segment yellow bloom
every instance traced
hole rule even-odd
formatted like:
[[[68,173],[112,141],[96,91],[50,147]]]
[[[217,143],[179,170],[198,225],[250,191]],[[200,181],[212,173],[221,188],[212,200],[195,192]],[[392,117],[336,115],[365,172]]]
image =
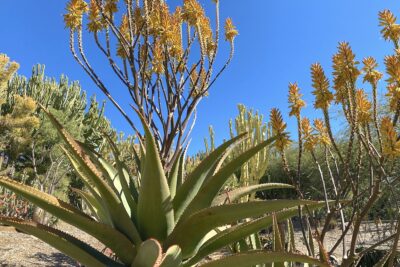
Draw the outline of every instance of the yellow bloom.
[[[312,85],[315,90],[312,92],[315,97],[315,98],[314,106],[317,110],[318,108],[324,110],[328,109],[333,99],[333,95],[329,90],[329,82],[326,76],[322,67],[319,63],[314,63],[316,64],[312,64],[311,69],[312,81]]]
[[[273,136],[277,136],[277,138],[274,144],[278,151],[282,152],[289,146],[291,142],[289,138],[289,136],[286,132],[286,127],[288,126],[284,122],[282,118],[282,116],[279,110],[275,108],[274,107],[271,111],[270,116],[270,124],[272,128],[272,130]]]
[[[225,22],[225,39],[230,42],[233,42],[234,38],[238,35],[238,31],[235,26],[234,26],[231,18],[227,18]]]
[[[204,10],[197,0],[184,0],[182,18],[191,26],[196,26],[198,22],[198,20],[202,17],[204,17]]]
[[[335,97],[336,103],[344,103],[347,98],[346,88],[350,85],[351,86],[354,84],[360,74],[360,72],[357,67],[358,63],[355,59],[355,55],[352,50],[348,43],[344,42],[339,43],[338,51],[333,57],[333,68],[334,84],[333,88],[336,90]]]
[[[389,76],[388,79],[385,80],[390,84],[400,83],[400,60],[399,55],[389,55],[391,56],[386,56],[384,60],[386,68],[386,72]]]
[[[82,26],[82,20],[83,14],[87,12],[88,11],[88,7],[87,3],[83,0],[70,0],[68,3],[66,8],[67,12],[64,16],[64,20],[66,27],[75,30]]]
[[[308,118],[303,118],[301,121],[301,126],[302,134],[304,142],[304,148],[308,151],[313,151],[315,146],[316,145],[318,140],[313,132],[313,128],[311,127],[310,122]]]
[[[162,46],[159,42],[155,42],[154,44],[153,51],[152,70],[154,73],[158,74],[162,74],[164,71],[164,55]]]
[[[360,89],[356,91],[355,99],[356,97],[356,109],[358,116],[358,121],[359,121],[363,124],[370,122],[371,118],[371,106],[372,106],[364,90]]]
[[[105,25],[104,21],[101,17],[100,10],[96,2],[96,0],[91,0],[89,8],[89,17],[88,15],[89,22],[87,26],[89,32],[97,32],[103,29],[104,29]]]
[[[397,112],[396,111],[400,102],[400,89],[396,84],[392,84],[388,86],[387,87],[388,92],[386,93],[386,97],[388,97],[390,110],[393,112]]]
[[[382,136],[383,146],[383,152],[385,156],[389,156],[393,157],[398,156],[400,155],[400,141],[396,140],[398,135],[393,125],[392,120],[388,117],[387,116],[382,119],[380,127],[381,132]]]
[[[123,15],[120,27],[119,28],[120,32],[127,42],[131,42],[131,37],[130,33],[128,17],[125,15]],[[124,48],[121,42],[123,41],[119,41],[118,43],[117,50],[117,55],[122,58],[124,59],[128,57],[127,56]]]
[[[118,1],[120,0],[105,0],[104,6],[104,10],[107,16],[112,17],[114,13],[116,13],[118,10]]]
[[[364,66],[362,69],[364,73],[363,83],[364,82],[366,81],[376,86],[378,81],[382,78],[383,74],[380,72],[376,70],[376,68],[378,65],[375,59],[371,57],[366,57],[368,58],[364,58],[363,61]]]
[[[389,40],[389,39],[395,42],[399,39],[400,35],[400,26],[396,22],[396,18],[392,12],[388,10],[384,10],[384,11],[379,12],[379,22],[380,20],[379,26],[381,26],[382,27],[381,32],[382,35],[385,40]]]
[[[331,143],[326,126],[325,125],[322,120],[318,119],[315,119],[314,122],[314,127],[317,133],[316,138],[318,139],[316,139],[319,144],[326,146],[330,146],[331,144]]]
[[[298,83],[289,83],[289,95],[288,99],[290,110],[289,116],[299,116],[300,114],[301,109],[305,106],[305,102],[301,99],[302,95],[299,91],[300,90],[297,84]]]

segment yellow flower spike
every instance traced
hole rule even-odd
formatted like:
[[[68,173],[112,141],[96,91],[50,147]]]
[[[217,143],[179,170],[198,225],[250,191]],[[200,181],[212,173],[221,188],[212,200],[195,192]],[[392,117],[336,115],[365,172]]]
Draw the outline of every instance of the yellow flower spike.
[[[158,74],[162,74],[164,71],[164,55],[162,46],[159,42],[155,42],[154,44],[153,51],[152,70],[154,73]]]
[[[87,27],[89,32],[97,32],[101,30],[105,27],[103,19],[101,18],[100,9],[97,4],[96,1],[97,0],[91,0],[89,8],[89,15],[88,17],[89,21]]]
[[[129,27],[129,23],[127,15],[123,15],[120,27],[119,28],[120,32],[127,42],[131,42],[131,39]],[[122,58],[125,59],[127,56],[125,51],[121,43],[122,42],[119,42],[117,48],[117,55]]]
[[[72,30],[76,30],[80,27],[82,26],[82,20],[83,16],[89,9],[87,3],[83,0],[70,0],[68,3],[66,8],[67,12],[64,16],[64,20],[66,27],[71,29]]]
[[[107,16],[112,17],[114,13],[118,12],[118,4],[119,0],[106,0],[104,4],[104,10]]]
[[[198,28],[199,32],[200,31],[199,35],[200,39],[201,48],[205,54],[210,57],[214,51],[214,47],[213,42],[214,44],[213,37],[213,33],[210,24],[210,19],[204,16],[199,19]]]
[[[291,143],[291,142],[288,135],[285,131],[287,126],[284,122],[282,118],[281,112],[278,109],[274,108],[271,110],[270,117],[270,124],[272,128],[272,132],[274,136],[278,136],[274,144],[277,150],[281,152],[283,152]]]
[[[139,32],[142,28],[143,25],[145,21],[142,13],[142,9],[138,7],[137,6],[134,10],[133,15],[134,20],[135,34],[139,34]]]
[[[227,18],[225,22],[225,27],[224,25],[225,31],[225,39],[230,42],[233,42],[235,37],[238,35],[238,31],[235,26],[234,26],[231,18]]]
[[[396,22],[397,19],[392,12],[388,10],[384,10],[384,11],[379,12],[379,26],[381,26],[382,27],[381,32],[382,35],[385,40],[393,40],[391,41],[396,42],[399,40],[400,36],[400,26]]]
[[[382,119],[380,127],[382,137],[383,153],[385,156],[396,157],[400,155],[400,141],[396,140],[398,135],[394,127],[391,119],[387,116],[386,116],[382,118]]]
[[[331,144],[327,129],[324,123],[321,119],[315,119],[314,122],[314,127],[318,134],[316,135],[316,139],[319,144],[326,146],[330,146]]]
[[[185,21],[191,26],[196,26],[198,22],[198,20],[202,17],[204,17],[204,10],[197,0],[184,0],[182,17],[184,21]]]
[[[169,38],[167,41],[167,43],[169,47],[171,56],[178,60],[180,60],[182,56],[183,52],[182,37],[182,9],[178,6],[173,14],[172,13],[171,20],[171,28]]]
[[[356,91],[356,97],[355,95],[356,101],[356,105],[357,109],[356,109],[358,116],[358,121],[363,124],[368,124],[371,120],[371,109],[372,105],[367,96],[364,90],[360,89]]]
[[[313,151],[315,146],[317,142],[317,139],[313,133],[313,129],[308,118],[303,118],[301,121],[301,126],[302,134],[304,142],[304,146],[305,150],[310,151],[310,152]]]
[[[376,68],[378,65],[376,61],[373,57],[366,57],[368,58],[364,58],[363,61],[364,66],[361,70],[365,73],[364,74],[363,82],[368,82],[371,84],[376,86],[379,80],[382,78],[383,74],[380,72],[376,70]]]
[[[386,73],[390,76],[385,80],[390,84],[399,83],[400,81],[400,60],[399,56],[395,55],[385,56],[384,62],[386,67]]]
[[[398,104],[400,101],[400,88],[395,84],[390,84],[392,85],[388,85],[387,88],[388,92],[386,94],[387,99],[388,97],[389,103],[390,111],[394,112],[397,110]]]
[[[301,109],[305,106],[305,102],[301,99],[302,95],[301,93],[300,95],[300,89],[297,84],[298,83],[289,83],[289,95],[288,99],[290,110],[289,116],[299,116],[300,114]]]
[[[332,93],[329,90],[329,81],[326,76],[322,67],[319,63],[314,63],[316,64],[312,64],[311,69],[312,82],[312,86],[315,90],[312,93],[315,97],[314,107],[317,109],[327,110],[329,107],[334,97]]]
[[[360,72],[357,67],[358,63],[355,59],[355,55],[352,50],[350,46],[347,42],[341,42],[338,47],[338,51],[333,57],[333,69],[334,85],[333,87],[336,91],[335,95],[335,99],[336,103],[344,103],[348,96],[346,92],[346,86],[354,84],[360,74]]]

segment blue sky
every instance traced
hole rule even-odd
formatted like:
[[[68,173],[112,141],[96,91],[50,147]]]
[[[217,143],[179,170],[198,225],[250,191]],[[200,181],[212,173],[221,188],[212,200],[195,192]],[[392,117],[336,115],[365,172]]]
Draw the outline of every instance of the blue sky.
[[[379,0],[307,0],[303,1],[293,0],[221,0],[221,18],[231,17],[241,33],[236,40],[236,52],[233,62],[211,90],[210,96],[203,100],[199,107],[197,123],[192,134],[192,152],[203,148],[203,137],[208,136],[208,125],[213,125],[218,143],[228,136],[228,120],[237,114],[236,104],[241,103],[260,111],[267,116],[271,107],[277,107],[287,114],[287,86],[289,82],[298,82],[309,105],[304,111],[304,115],[312,117],[318,115],[312,110],[311,83],[309,68],[311,64],[319,61],[329,73],[331,69],[331,57],[335,51],[339,41],[349,41],[359,60],[367,56],[377,57],[381,71],[383,57],[391,52],[391,46],[380,37],[377,16],[378,12],[384,9],[389,9],[398,14],[400,7],[399,1]],[[56,0],[0,0],[0,53],[6,53],[21,65],[20,74],[29,75],[34,64],[41,63],[46,65],[46,75],[57,77],[64,73],[72,80],[79,80],[89,95],[95,93],[100,100],[104,97],[73,59],[69,52],[68,41],[68,32],[64,27],[62,17],[66,1]],[[116,97],[127,106],[128,102],[124,103],[124,99],[128,99],[124,88],[111,73],[105,60],[97,56],[97,52],[88,40],[88,53],[94,64],[102,74],[108,86],[114,90]],[[126,131],[130,130],[114,109],[108,104],[107,115],[117,129]],[[212,0],[200,0],[208,12],[212,12]],[[295,121],[285,116],[289,123],[289,129],[294,130]],[[170,0],[168,2],[174,5],[182,1]],[[222,58],[227,52],[227,46],[221,54]]]

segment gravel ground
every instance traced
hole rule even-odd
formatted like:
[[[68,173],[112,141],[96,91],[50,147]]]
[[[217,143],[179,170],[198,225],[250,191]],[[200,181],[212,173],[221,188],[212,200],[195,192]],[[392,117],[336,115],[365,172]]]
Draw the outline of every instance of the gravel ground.
[[[34,266],[80,266],[77,262],[38,239],[32,236],[16,232],[9,228],[1,227],[0,225],[0,266],[25,266],[29,267]],[[75,228],[64,223],[60,223],[59,228],[79,238],[84,241],[89,243],[98,250],[102,250],[104,248],[98,241]],[[331,230],[326,236],[325,245],[329,250],[334,244],[340,234],[340,230]],[[307,252],[305,246],[303,245],[301,232],[296,232],[295,235],[297,249],[303,253]],[[370,234],[363,234],[359,244],[376,240],[377,236],[369,233]],[[341,247],[339,247],[334,254],[338,259],[342,259]],[[215,259],[221,257],[221,252],[210,256],[210,259]],[[348,245],[350,241],[350,235],[346,239]]]

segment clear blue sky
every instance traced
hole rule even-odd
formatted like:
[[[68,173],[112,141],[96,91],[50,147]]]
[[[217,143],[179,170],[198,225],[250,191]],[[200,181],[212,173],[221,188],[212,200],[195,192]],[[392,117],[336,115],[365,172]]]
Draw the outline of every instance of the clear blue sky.
[[[337,43],[341,41],[349,41],[359,60],[367,56],[375,56],[381,64],[384,56],[390,53],[391,46],[380,37],[377,17],[377,13],[384,9],[389,9],[400,15],[400,5],[399,1],[379,0],[258,0],[241,1],[237,0],[221,0],[221,18],[232,17],[240,32],[236,42],[236,53],[232,64],[211,90],[210,96],[199,105],[197,123],[192,136],[192,152],[203,148],[203,137],[208,135],[208,125],[213,125],[216,131],[217,142],[228,137],[228,120],[236,115],[236,104],[241,103],[267,114],[272,107],[277,107],[287,114],[287,83],[297,81],[302,89],[309,104],[304,114],[313,117],[315,115],[311,107],[311,83],[309,70],[310,64],[319,61],[330,72],[332,54],[336,51]],[[5,53],[21,64],[19,74],[30,75],[33,64],[40,63],[46,64],[46,75],[58,77],[63,73],[73,80],[79,80],[89,95],[95,93],[102,99],[102,95],[73,59],[68,49],[68,33],[64,28],[62,17],[66,0],[0,0],[0,53]],[[119,100],[128,99],[125,89],[112,75],[105,60],[91,53],[89,44],[88,49],[93,61],[105,78],[107,85],[113,88]],[[129,131],[129,129],[113,108],[108,103],[107,114],[116,129]],[[211,0],[200,0],[208,12],[213,6]],[[168,0],[173,6],[181,0]],[[294,126],[294,120],[289,120],[291,130]]]

